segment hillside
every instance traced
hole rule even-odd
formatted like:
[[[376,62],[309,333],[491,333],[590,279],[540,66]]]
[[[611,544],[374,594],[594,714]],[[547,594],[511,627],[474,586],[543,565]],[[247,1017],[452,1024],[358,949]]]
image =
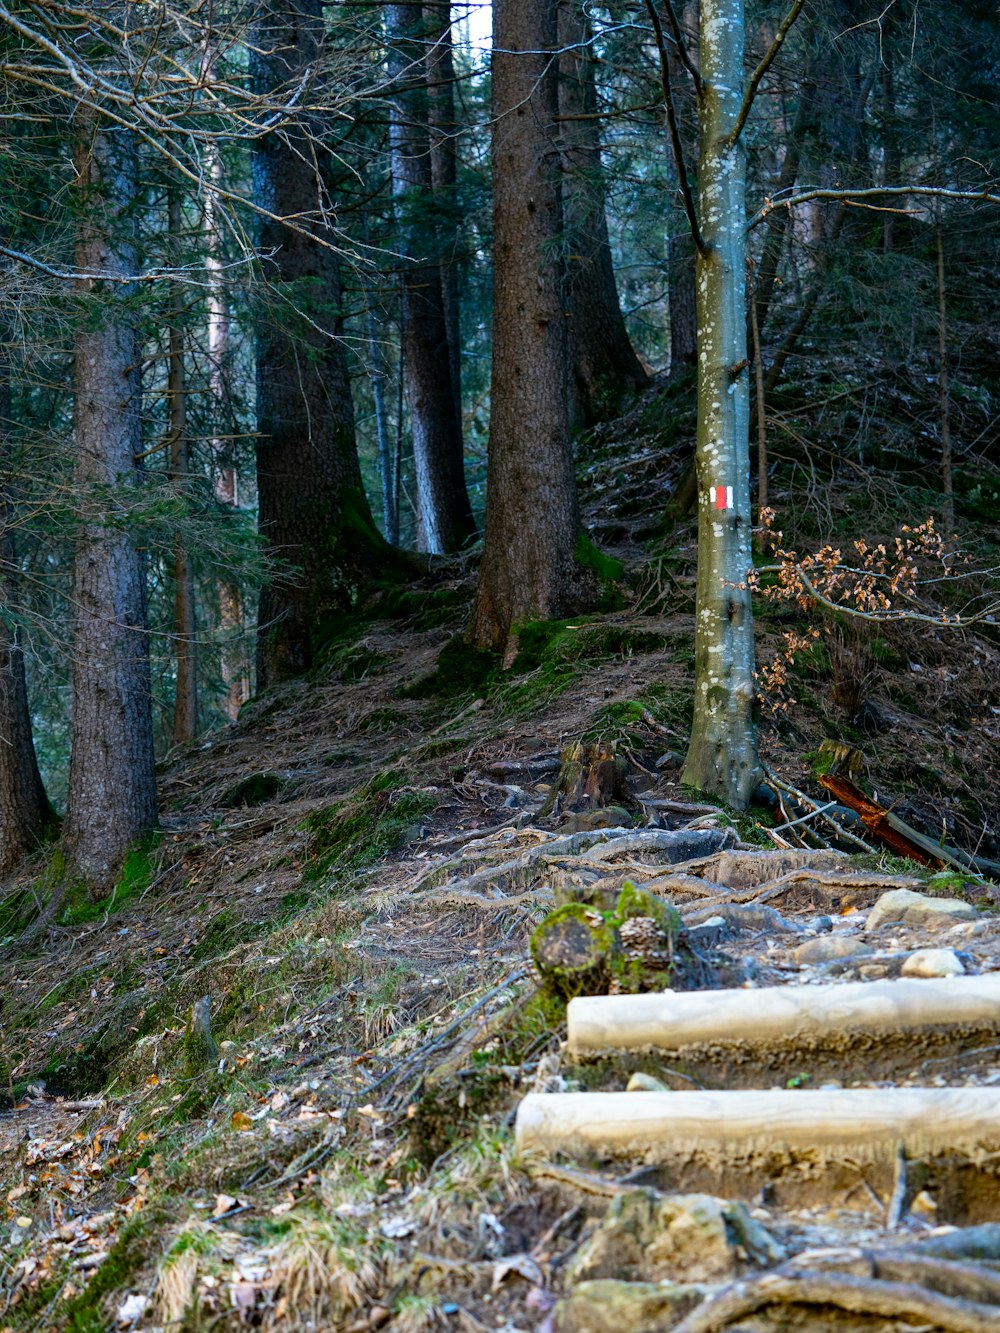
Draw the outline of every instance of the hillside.
[[[515,1152],[512,1115],[525,1091],[622,1089],[636,1068],[669,1087],[990,1086],[998,1079],[997,1048],[979,1029],[887,1044],[764,1058],[735,1072],[704,1051],[677,1063],[647,1055],[576,1065],[563,1053],[566,1006],[539,988],[527,949],[564,876],[605,836],[603,865],[620,880],[657,878],[671,866],[657,838],[616,841],[601,826],[720,833],[738,854],[793,847],[809,872],[760,898],[745,870],[717,882],[706,903],[690,885],[667,892],[689,928],[722,914],[712,939],[716,986],[891,981],[923,946],[950,950],[964,972],[986,977],[1000,967],[1000,890],[985,876],[919,866],[881,848],[831,855],[839,840],[794,794],[823,803],[824,739],[862,751],[861,783],[918,832],[988,861],[1000,859],[1000,647],[994,622],[962,633],[912,622],[860,630],[826,617],[823,637],[790,665],[786,687],[763,702],[762,757],[776,780],[749,815],[734,817],[678,785],[692,703],[694,528],[685,517],[664,533],[662,507],[686,465],[689,424],[680,415],[665,433],[662,390],[655,390],[628,418],[597,430],[581,449],[581,480],[605,611],[523,631],[518,659],[507,673],[460,642],[474,585],[474,562],[440,562],[413,588],[388,591],[353,623],[337,626],[322,670],[249,703],[236,724],[173,753],[160,775],[162,837],[132,854],[113,897],[98,904],[71,894],[45,909],[60,868],[45,856],[0,899],[5,1110],[0,1122],[4,1246],[0,1259],[0,1328],[368,1329],[481,1328],[586,1330],[679,1327],[694,1297],[665,1306],[652,1283],[732,1279],[818,1246],[915,1241],[939,1223],[1000,1223],[995,1190],[955,1173],[916,1191],[886,1229],[894,1181],[860,1169],[748,1195],[758,1232],[723,1251],[698,1275],[679,1251],[653,1263],[648,1219],[626,1247],[606,1229],[640,1187],[656,1204],[677,1185],[649,1164],[532,1165]],[[876,474],[819,464],[806,517],[794,471],[777,479],[772,500],[801,549],[862,535],[872,544],[925,517],[926,483],[885,460]],[[540,814],[567,744],[599,743],[625,760],[631,797],[628,818],[585,810]],[[997,593],[995,502],[959,482],[960,603]],[[903,887],[967,905],[965,913],[865,927],[880,894]],[[838,1327],[895,1328],[899,1311],[923,1327],[997,1327],[932,1321],[968,1316],[915,1300],[892,1311],[844,1312]],[[809,622],[792,604],[761,601],[758,640],[764,663]],[[773,1311],[739,1328],[805,1327],[792,1294],[787,1325]],[[997,1305],[992,1291],[955,1289],[947,1299]]]

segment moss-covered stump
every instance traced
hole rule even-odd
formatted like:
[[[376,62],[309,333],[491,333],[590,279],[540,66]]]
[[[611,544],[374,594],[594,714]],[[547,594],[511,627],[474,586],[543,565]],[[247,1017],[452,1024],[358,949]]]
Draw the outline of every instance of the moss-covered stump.
[[[609,885],[603,881],[594,907],[585,902],[568,902],[555,909],[533,932],[530,951],[544,987],[554,995],[567,1000],[580,995],[635,993],[671,989],[700,989],[720,986],[719,966],[732,961],[721,955],[700,951],[693,944],[676,910],[657,896],[627,880],[617,894],[613,910],[608,910]]]
[[[606,990],[611,980],[613,960],[620,954],[621,945],[616,926],[600,913],[580,903],[568,903],[550,913],[532,933],[530,947],[532,958],[546,988],[553,993],[567,999],[586,994],[599,994]]]

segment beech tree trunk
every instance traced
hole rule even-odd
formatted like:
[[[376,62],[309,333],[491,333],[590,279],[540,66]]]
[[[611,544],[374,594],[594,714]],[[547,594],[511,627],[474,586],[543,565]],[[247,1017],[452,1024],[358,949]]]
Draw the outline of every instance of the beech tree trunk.
[[[696,449],[699,521],[696,615],[694,716],[690,746],[682,773],[683,782],[720,797],[736,809],[744,809],[758,780],[752,608],[747,573],[751,565],[751,521],[749,475],[749,391],[746,328],[745,154],[742,138],[733,136],[743,99],[744,0],[701,0],[698,212],[702,242],[697,261],[698,353],[698,419]]]
[[[20,632],[11,610],[16,604],[17,567],[13,527],[14,511],[9,492],[11,396],[6,355],[0,357],[0,874],[8,874],[37,845],[53,818],[40,775],[34,748]]]
[[[87,278],[78,284],[83,311],[74,346],[75,489],[85,508],[74,557],[71,759],[63,839],[70,867],[99,895],[109,891],[129,845],[155,827],[157,816],[143,563],[130,533],[122,528],[119,503],[109,508],[108,495],[126,492],[134,484],[140,441],[140,351],[128,300],[134,294],[126,284],[108,285]],[[79,194],[77,269],[124,275],[135,271],[136,258],[129,212],[137,190],[133,142],[127,132],[101,124],[97,114],[81,105],[76,114],[74,154]]]
[[[555,128],[557,112],[557,0],[495,0],[493,14],[492,116],[495,280],[493,326],[493,352],[485,546],[470,635],[474,646],[497,651],[512,661],[518,628],[528,621],[570,614],[578,602],[578,582],[573,553],[579,530],[574,464],[567,415],[567,344],[562,269],[557,252],[562,230],[559,150]]]
[[[406,264],[402,270],[401,336],[413,446],[420,538],[423,548],[434,554],[460,550],[476,533],[465,481],[460,396],[453,378],[455,355],[450,345],[440,250],[441,222],[437,214],[433,177],[425,48],[426,32],[419,4],[387,4],[385,8],[391,76],[396,85],[390,124],[393,184]]]
[[[605,209],[605,191],[597,113],[597,100],[590,23],[578,0],[562,0],[559,10],[559,107],[563,147],[563,196],[566,260],[566,287],[569,322],[571,416],[575,425],[586,425],[618,415],[624,397],[641,391],[649,380],[631,344],[622,315],[612,261]]]
[[[258,612],[257,687],[263,689],[310,668],[322,639],[324,622],[354,606],[360,591],[384,563],[389,549],[375,527],[361,478],[346,355],[342,338],[342,290],[338,255],[305,232],[324,233],[321,206],[330,186],[308,132],[321,139],[323,127],[305,124],[269,134],[257,142],[254,153],[255,188],[275,215],[294,220],[300,231],[276,221],[263,224],[260,242],[273,299],[259,330],[257,476],[260,530],[267,554],[286,567],[263,586]],[[276,0],[259,12],[253,77],[261,93],[292,86],[321,61],[323,41],[322,0]],[[314,90],[302,102],[316,101]]]

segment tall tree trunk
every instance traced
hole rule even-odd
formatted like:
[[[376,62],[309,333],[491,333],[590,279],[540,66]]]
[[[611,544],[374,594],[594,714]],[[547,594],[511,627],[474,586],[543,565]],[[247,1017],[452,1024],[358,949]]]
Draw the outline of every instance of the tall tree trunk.
[[[194,564],[186,539],[179,534],[174,543],[174,628],[176,671],[172,740],[178,744],[193,739],[197,730],[198,704]],[[186,377],[183,323],[184,307],[181,287],[176,282],[173,286],[168,347],[169,467],[172,482],[182,500],[186,497],[189,483],[190,464],[186,412]],[[181,198],[177,186],[169,186],[168,191],[168,226],[172,239],[177,242],[181,234],[182,220]]]
[[[936,259],[939,372],[938,377],[941,444],[942,516],[945,540],[950,544],[955,532],[955,515],[953,483],[950,395],[944,241],[939,209],[935,225],[936,243]]]
[[[374,525],[361,477],[346,356],[342,339],[341,280],[337,255],[309,235],[276,222],[266,222],[260,238],[262,254],[274,254],[265,269],[276,295],[259,330],[257,407],[259,433],[256,454],[260,531],[268,554],[287,568],[269,578],[261,592],[258,617],[257,684],[260,690],[311,667],[328,621],[356,604],[358,594],[384,562],[388,548]],[[313,165],[314,144],[307,133],[323,134],[319,125],[271,133],[257,142],[253,156],[256,187],[277,217],[294,219],[299,227],[324,230],[320,211],[328,185],[323,168]],[[275,0],[259,12],[254,75],[258,90],[268,94],[299,81],[321,61],[323,38],[322,0]],[[311,90],[304,102],[315,101],[317,93]]]
[[[391,77],[396,85],[391,116],[392,171],[404,255],[408,261],[402,272],[401,329],[414,456],[421,543],[431,553],[457,551],[476,534],[466,486],[459,398],[453,379],[438,240],[439,232],[433,186],[423,16],[419,4],[387,4],[385,8]]]
[[[9,491],[11,460],[11,391],[8,360],[6,353],[0,354],[0,874],[8,874],[38,843],[54,819],[39,772],[33,742],[21,636],[11,609],[16,605],[17,565],[14,538],[14,510]]]
[[[759,775],[756,742],[753,623],[747,576],[751,563],[751,521],[749,475],[749,394],[746,329],[745,154],[742,137],[732,138],[742,103],[744,39],[743,0],[701,0],[699,215],[702,237],[697,266],[698,330],[698,418],[696,452],[699,498],[699,528],[696,615],[694,716],[690,746],[681,775],[685,783],[719,796],[738,809],[745,808]]]
[[[218,222],[216,197],[211,188],[205,193],[204,224],[207,252],[205,261],[208,278],[207,313],[207,337],[211,410],[213,427],[212,454],[214,496],[219,504],[235,509],[239,503],[238,476],[233,454],[230,370],[230,315],[223,280],[222,245]],[[223,579],[218,584],[218,631],[220,643],[219,666],[223,686],[222,711],[233,722],[250,696],[249,670],[245,645],[245,609],[243,591],[238,583]],[[206,149],[208,171],[213,188],[222,185],[222,164],[218,146],[210,143]]]
[[[562,231],[559,151],[555,131],[557,111],[557,0],[495,0],[492,86],[493,208],[495,279],[491,402],[485,546],[470,635],[473,645],[503,653],[510,661],[518,628],[526,622],[569,614],[578,602],[578,582],[573,555],[579,527],[573,457],[567,418],[567,357],[562,268],[556,250]]]
[[[689,228],[686,224],[667,238],[667,270],[670,348],[670,379],[675,379],[695,370],[697,355],[697,319],[695,277],[695,245]],[[673,48],[669,66],[680,136],[691,176],[697,176],[697,110],[692,82]],[[697,0],[687,0],[681,16],[681,29],[689,49],[696,47],[699,31],[699,16]]]
[[[580,0],[561,0],[559,7],[559,107],[563,147],[563,202],[569,330],[571,415],[575,424],[585,425],[618,415],[624,396],[641,391],[649,380],[630,342],[622,316],[612,260],[605,208],[605,191],[597,113],[597,99],[590,25]]]
[[[143,564],[131,535],[121,527],[119,510],[106,515],[109,493],[127,493],[135,480],[140,437],[140,354],[126,285],[102,285],[90,279],[80,281],[81,325],[74,342],[75,489],[86,507],[74,554],[71,760],[64,842],[70,864],[98,894],[109,891],[129,845],[156,826],[157,817]],[[136,255],[128,213],[137,189],[133,142],[127,132],[101,124],[96,113],[82,106],[76,112],[74,155],[79,194],[77,269],[124,275],[135,271]]]
[[[670,378],[674,379],[694,369],[697,358],[697,320],[695,276],[695,250],[689,231],[685,228],[670,236],[667,255],[670,347]]]
[[[431,174],[438,230],[438,253],[441,276],[442,298],[453,393],[455,397],[455,412],[461,430],[463,415],[461,362],[460,271],[462,240],[458,191],[458,134],[460,129],[455,110],[455,71],[453,54],[451,0],[430,0],[423,8],[427,40],[428,110]]]

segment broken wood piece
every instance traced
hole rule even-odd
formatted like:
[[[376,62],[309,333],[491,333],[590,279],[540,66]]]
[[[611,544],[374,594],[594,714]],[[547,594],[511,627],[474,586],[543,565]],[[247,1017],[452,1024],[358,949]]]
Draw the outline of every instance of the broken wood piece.
[[[847,1032],[882,1035],[922,1029],[958,1026],[968,1029],[996,1027],[1000,1022],[1000,974],[929,979],[904,978],[824,987],[793,985],[747,991],[743,989],[577,997],[568,1004],[568,1050],[575,1059],[613,1050],[674,1050],[691,1044],[744,1042],[753,1045]]]
[[[819,776],[819,783],[834,795],[839,802],[858,813],[865,827],[895,852],[932,867],[941,868],[947,865],[976,873],[995,874],[1000,870],[1000,863],[989,861],[939,843],[921,833],[860,790],[851,780],[833,773]]]
[[[978,1159],[1000,1150],[1000,1102],[993,1088],[909,1088],[717,1091],[540,1093],[527,1094],[518,1107],[515,1133],[518,1150],[523,1154],[614,1157],[661,1163],[685,1163],[698,1156],[721,1170],[759,1158],[793,1156],[857,1162],[892,1162],[900,1144],[910,1160],[942,1153]]]

